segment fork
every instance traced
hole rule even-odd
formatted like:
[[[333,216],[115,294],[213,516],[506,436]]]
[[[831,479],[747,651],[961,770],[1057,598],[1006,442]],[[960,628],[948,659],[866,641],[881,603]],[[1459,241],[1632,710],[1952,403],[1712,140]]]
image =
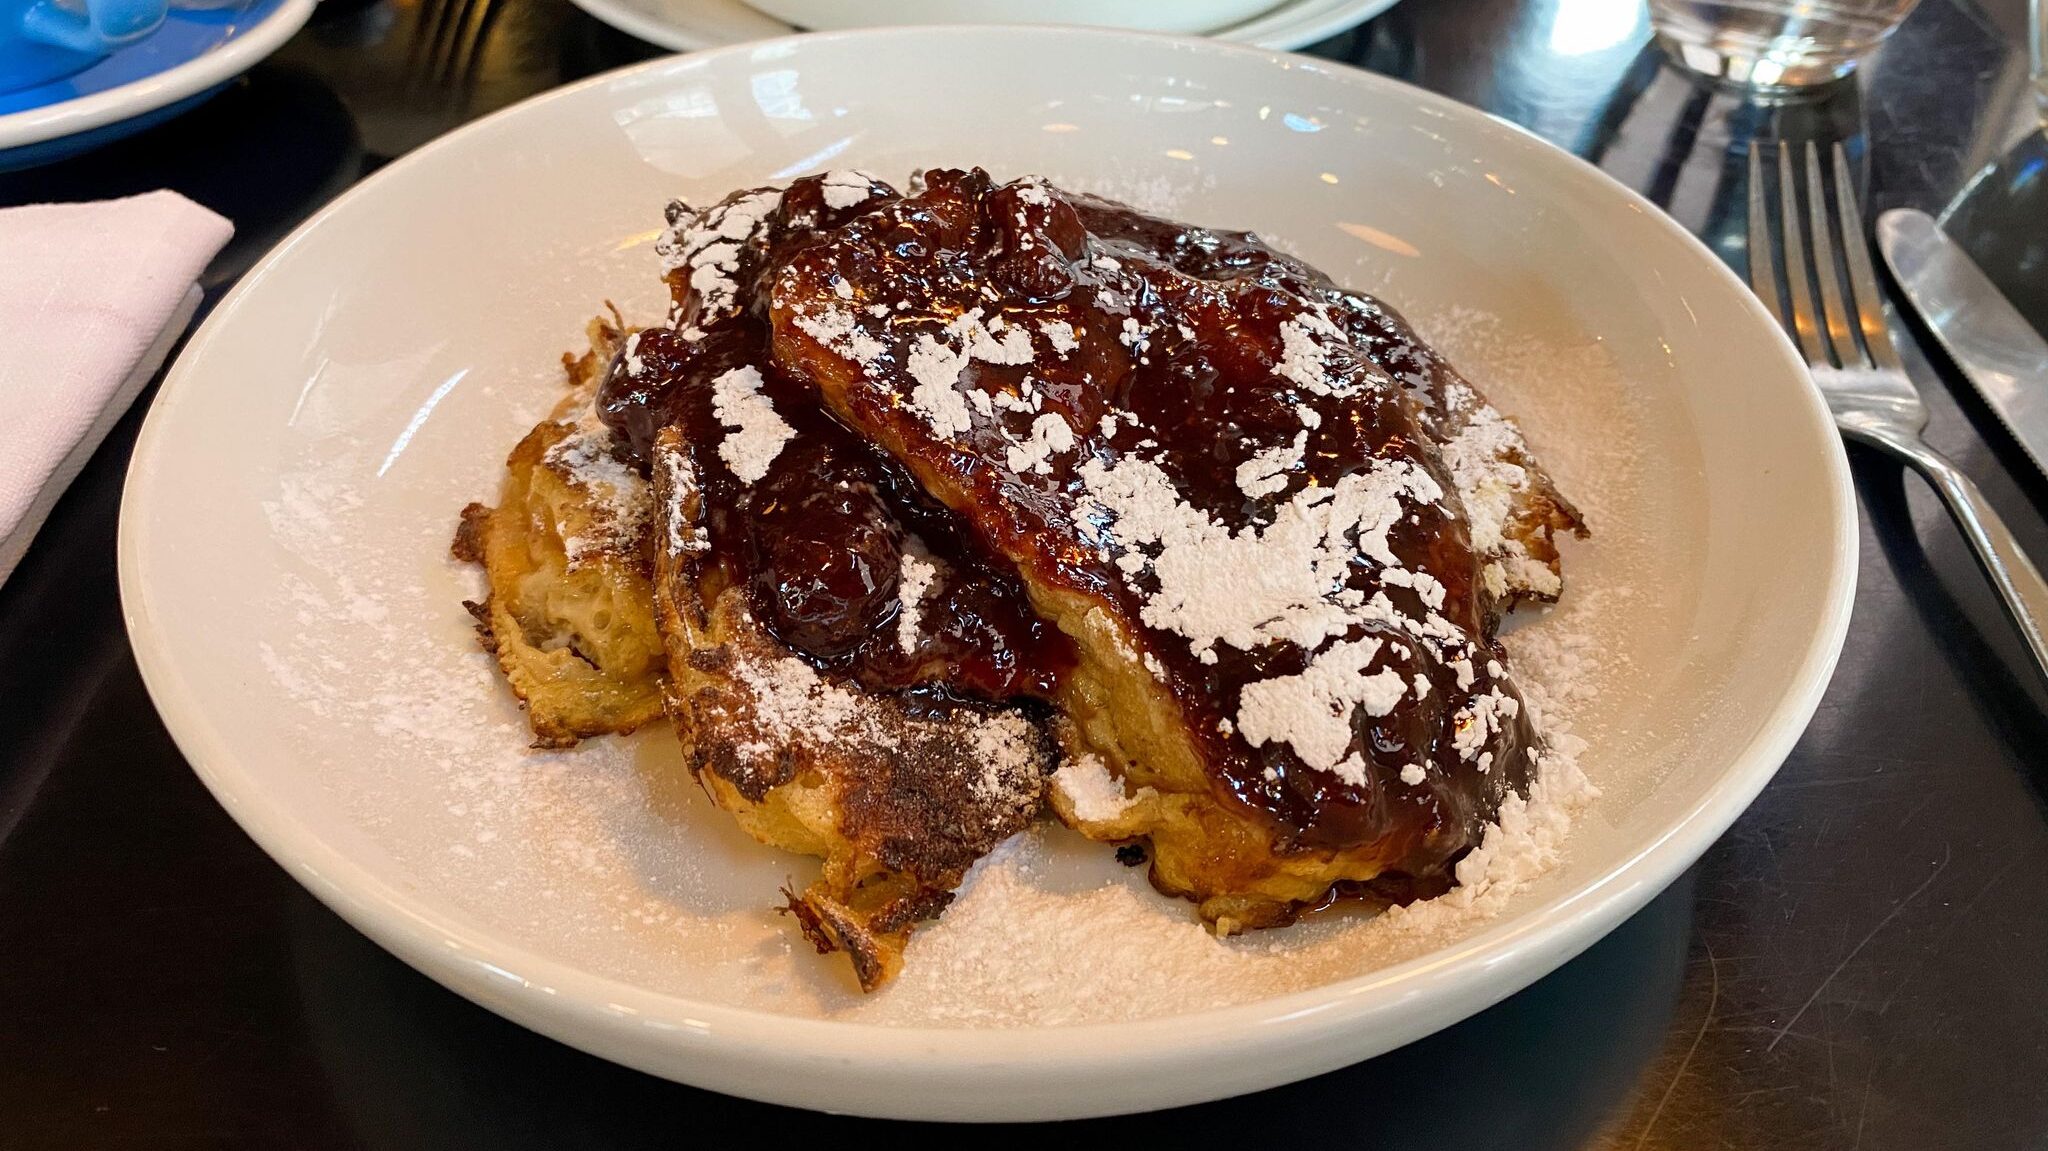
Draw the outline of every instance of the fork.
[[[1781,140],[1776,148],[1777,206],[1783,244],[1773,244],[1767,211],[1762,150],[1752,141],[1749,153],[1749,270],[1753,290],[1798,346],[1840,432],[1848,438],[1884,450],[1920,471],[1943,499],[2005,603],[2043,676],[2048,676],[2048,585],[1975,484],[1921,438],[1928,414],[1891,341],[1843,146],[1832,146],[1832,195],[1825,185],[1818,147],[1809,140],[1804,149],[1805,206],[1803,227],[1791,145]],[[1779,299],[1782,277],[1790,307]],[[1841,260],[1838,268],[1835,235],[1839,235]]]
[[[415,94],[425,89],[440,88],[454,93],[472,86],[492,31],[503,7],[501,0],[422,0],[415,10],[412,43],[407,55],[408,92]]]

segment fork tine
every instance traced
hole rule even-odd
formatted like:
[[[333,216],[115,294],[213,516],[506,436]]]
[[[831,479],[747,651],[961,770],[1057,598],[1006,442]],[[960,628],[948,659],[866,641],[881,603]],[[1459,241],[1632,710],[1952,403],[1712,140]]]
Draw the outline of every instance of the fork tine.
[[[1830,364],[1827,352],[1821,342],[1811,287],[1811,269],[1802,237],[1798,206],[1797,184],[1793,177],[1789,143],[1778,141],[1779,201],[1786,269],[1794,333],[1809,364],[1819,366]]]
[[[1883,310],[1883,298],[1879,291],[1869,254],[1867,236],[1858,205],[1843,145],[1838,141],[1832,148],[1837,207],[1843,236],[1843,245],[1852,297],[1864,343],[1871,359],[1878,368],[1898,370],[1902,367],[1891,341]]]
[[[1806,171],[1808,215],[1816,278],[1819,286],[1826,332],[1838,363],[1844,368],[1869,366],[1856,343],[1843,297],[1840,271],[1835,255],[1830,223],[1829,201],[1822,176],[1817,145],[1809,140],[1805,147],[1804,167]],[[1845,231],[1844,248],[1849,245]]]
[[[471,61],[481,47],[476,34],[482,17],[487,10],[488,0],[461,0],[455,34],[439,77],[442,85],[452,85],[468,68]]]
[[[473,40],[473,47],[458,82],[465,91],[474,87],[481,62],[485,56],[494,25],[502,13],[504,5],[497,0],[482,0],[482,14],[477,24]]]
[[[1771,244],[1766,211],[1761,152],[1756,142],[1752,140],[1749,150],[1748,227],[1748,253],[1749,273],[1752,289],[1781,328],[1786,328],[1777,282],[1775,254]]]

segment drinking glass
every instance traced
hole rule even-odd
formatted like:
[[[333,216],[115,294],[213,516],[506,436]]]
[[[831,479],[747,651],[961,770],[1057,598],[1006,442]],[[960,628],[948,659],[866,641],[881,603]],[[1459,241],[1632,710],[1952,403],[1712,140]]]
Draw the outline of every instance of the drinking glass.
[[[1696,71],[1732,82],[1766,88],[1792,88],[1821,83],[1846,75],[1905,19],[1918,0],[1649,0],[1652,22],[1660,42],[1672,56]]]
[[[2032,75],[2037,109],[2044,127],[2048,129],[2048,0],[2030,0],[2030,32]]]

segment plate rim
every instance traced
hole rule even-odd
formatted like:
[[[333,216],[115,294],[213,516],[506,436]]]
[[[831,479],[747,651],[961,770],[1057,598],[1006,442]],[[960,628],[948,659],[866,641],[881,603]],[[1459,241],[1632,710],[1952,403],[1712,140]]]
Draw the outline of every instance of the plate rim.
[[[1305,48],[1380,15],[1400,0],[1284,0],[1278,5],[1245,20],[1192,38],[1287,51]],[[764,41],[720,39],[661,19],[622,0],[570,0],[576,7],[608,26],[677,53],[702,51]],[[745,4],[743,0],[730,0],[776,30],[771,39],[831,33],[807,32]],[[1015,25],[996,23],[963,25],[976,28],[1069,27],[1058,25]],[[1134,30],[1099,29],[1134,35],[1167,35]],[[943,25],[898,25],[887,27],[897,31]],[[881,31],[879,27],[844,31]]]
[[[0,116],[0,150],[47,142],[124,121],[168,106],[238,76],[276,51],[308,22],[319,0],[282,0],[277,9],[248,30],[191,59],[157,73],[89,95]]]
[[[155,619],[160,613],[142,563],[150,473],[167,449],[164,426],[193,384],[198,359],[244,303],[303,239],[401,169],[459,145],[542,102],[569,99],[589,89],[666,72],[679,76],[761,48],[758,41],[686,56],[643,61],[530,97],[447,133],[363,179],[308,218],[255,263],[194,333],[166,375],[136,443],[124,483],[116,549],[123,616],[145,686],[183,756],[244,831],[315,896],[385,948],[460,995],[574,1047],[675,1079],[674,1059],[755,1060],[757,1065],[836,1065],[849,1082],[909,1077],[1129,1070],[1133,1059],[1158,1067],[1194,1067],[1226,1047],[1235,1059],[1290,1050],[1340,1031],[1362,1041],[1324,1054],[1307,1075],[1357,1062],[1449,1025],[1425,1009],[1465,991],[1462,1019],[1520,990],[1589,946],[1664,889],[1737,819],[1777,771],[1819,706],[1845,642],[1857,580],[1859,525],[1845,450],[1795,348],[1743,282],[1697,237],[1601,169],[1509,121],[1435,93],[1351,66],[1211,39],[1068,27],[975,25],[850,30],[779,38],[792,44],[902,37],[1046,36],[1152,41],[1173,50],[1238,57],[1267,66],[1316,70],[1383,98],[1430,107],[1488,134],[1489,143],[1545,153],[1579,178],[1607,185],[1691,252],[1771,336],[1822,451],[1834,535],[1823,607],[1783,697],[1706,792],[1627,858],[1552,901],[1488,925],[1455,945],[1333,983],[1248,1003],[1128,1022],[994,1029],[915,1027],[799,1017],[657,992],[544,955],[382,880],[301,824],[240,765],[197,697],[185,689]],[[1231,1089],[1171,1097],[1160,1088],[1127,1104],[1055,1105],[963,1116],[952,1099],[870,1096],[836,1109],[901,1118],[1081,1117],[1213,1098],[1302,1078],[1303,1071],[1254,1067]],[[805,1106],[805,1091],[727,1077],[714,1090]],[[1397,983],[1406,994],[1376,1000],[1368,994]],[[650,1029],[664,1031],[656,1059],[646,1046]]]
[[[1306,48],[1379,16],[1394,7],[1401,0],[1335,0],[1326,9],[1313,0],[1301,0],[1260,14],[1238,24],[1219,29],[1208,37],[1222,41],[1290,51]]]

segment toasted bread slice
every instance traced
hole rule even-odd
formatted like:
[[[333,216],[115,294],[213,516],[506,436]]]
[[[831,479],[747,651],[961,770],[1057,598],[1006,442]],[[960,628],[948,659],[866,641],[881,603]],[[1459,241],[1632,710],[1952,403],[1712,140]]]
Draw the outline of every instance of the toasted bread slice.
[[[776,362],[817,388],[841,419],[886,449],[1020,571],[1036,609],[1073,639],[1081,655],[1056,696],[1073,730],[1074,773],[1099,768],[1115,788],[1092,788],[1067,771],[1053,801],[1068,822],[1098,839],[1150,838],[1154,884],[1193,899],[1220,930],[1278,924],[1338,893],[1370,886],[1399,899],[1444,886],[1450,863],[1475,844],[1506,794],[1523,789],[1540,748],[1492,635],[1500,611],[1515,598],[1556,593],[1505,560],[1507,535],[1481,552],[1440,438],[1471,428],[1431,412],[1430,378],[1402,386],[1347,330],[1341,297],[1249,237],[1184,228],[1097,201],[1079,203],[1037,180],[997,187],[983,173],[928,172],[923,194],[880,206],[786,259],[772,290]],[[1524,482],[1510,490],[1534,539],[1576,522],[1514,438]]]
[[[675,302],[670,327],[641,332],[628,343],[599,401],[608,421],[645,455],[658,503],[655,596],[669,665],[668,706],[688,763],[712,799],[762,843],[824,859],[820,880],[788,895],[787,908],[820,951],[846,951],[861,987],[872,990],[894,976],[913,926],[939,913],[974,861],[1036,816],[1054,752],[1039,717],[1005,701],[1047,690],[1028,657],[1059,637],[1031,614],[1015,574],[992,570],[940,509],[927,507],[902,469],[831,419],[812,392],[789,381],[770,359],[762,273],[777,259],[895,191],[858,172],[802,178],[785,189],[746,189],[700,211],[676,204],[660,246]]]
[[[801,892],[788,892],[788,907],[820,952],[847,952],[862,989],[872,990],[894,977],[913,926],[941,912],[971,865],[1003,840],[1025,828],[1039,809],[1054,750],[1042,726],[1016,707],[919,699],[895,692],[873,692],[822,675],[757,621],[743,589],[710,557],[698,468],[678,429],[670,426],[654,440],[653,481],[665,523],[655,554],[655,595],[669,662],[668,702],[687,762],[712,799],[763,844],[824,858],[823,876]]]
[[[615,322],[591,321],[591,350],[581,357],[563,357],[571,388],[550,419],[542,421],[512,450],[498,507],[472,504],[465,508],[452,550],[457,558],[484,566],[490,589],[483,602],[465,604],[476,618],[479,635],[525,707],[536,747],[563,748],[591,735],[629,732],[661,715],[662,645],[654,621],[649,531],[654,499],[646,482],[618,457],[611,433],[594,418],[591,397],[622,335]]]

